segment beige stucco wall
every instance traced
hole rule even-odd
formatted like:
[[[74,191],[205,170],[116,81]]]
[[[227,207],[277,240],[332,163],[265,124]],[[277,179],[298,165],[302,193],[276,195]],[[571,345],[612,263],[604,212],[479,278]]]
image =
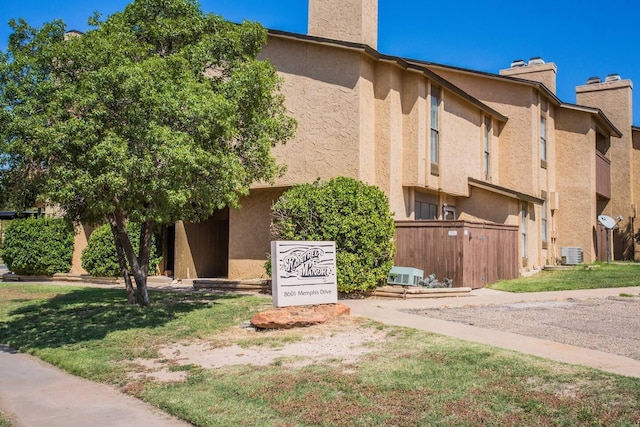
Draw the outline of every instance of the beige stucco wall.
[[[605,212],[598,212],[596,196],[595,167],[595,128],[590,114],[567,109],[558,109],[556,116],[556,137],[556,157],[563,160],[557,162],[557,187],[560,202],[559,209],[553,213],[553,227],[557,230],[556,257],[560,257],[560,247],[575,246],[582,248],[585,262],[592,262],[596,260],[593,233],[596,225],[597,215]]]
[[[374,124],[376,120],[375,75],[376,71],[376,61],[366,56],[361,58],[360,67],[360,77],[357,86],[359,97],[359,117],[360,115],[359,130],[360,139],[359,144],[359,179],[368,184],[375,184],[376,174],[376,143],[375,138],[376,128]]]
[[[506,116],[508,120],[500,132],[498,174],[493,177],[493,183],[527,194],[536,195],[540,194],[539,181],[539,114],[538,103],[539,99],[537,91],[530,86],[493,78],[461,72],[447,68],[432,67],[433,70],[470,94]],[[550,132],[554,129],[549,127]]]
[[[404,210],[404,197],[402,191],[403,166],[402,162],[403,136],[403,126],[402,91],[403,79],[402,72],[396,65],[385,63],[378,63],[376,68],[375,93],[375,124],[375,185],[384,191],[389,199],[391,210],[396,213],[396,219],[405,219]]]
[[[286,186],[339,176],[350,176],[378,186],[387,194],[396,219],[407,219],[414,214],[410,188],[414,187],[459,196],[468,196],[468,177],[482,179],[482,126],[484,113],[477,107],[442,88],[440,114],[440,174],[430,174],[429,157],[429,105],[430,81],[424,74],[406,70],[393,63],[377,61],[362,53],[338,47],[313,44],[291,39],[272,36],[262,55],[274,64],[283,79],[283,92],[288,110],[298,122],[297,136],[286,145],[274,148],[273,153],[279,163],[287,165],[287,174],[276,182],[276,186]],[[498,168],[497,126],[492,128],[493,167]],[[267,187],[261,183],[253,188]]]
[[[439,188],[447,194],[469,196],[468,177],[483,180],[482,172],[483,158],[483,135],[482,131],[483,115],[481,111],[448,92],[444,92],[443,98],[440,137],[440,151]]]
[[[360,110],[360,80],[362,56],[359,52],[285,39],[272,37],[260,56],[268,59],[277,69],[284,81],[282,89],[287,109],[298,122],[297,135],[285,145],[277,145],[271,152],[280,163],[287,165],[287,173],[276,181],[276,186],[289,186],[296,183],[312,182],[318,178],[327,179],[336,176],[359,178],[361,129]]]
[[[404,78],[402,102],[402,109],[404,114],[403,131],[402,161],[403,185],[408,186],[426,187],[428,168],[427,161],[429,127],[428,81],[425,77],[416,73],[407,73]]]
[[[619,231],[614,232],[614,250],[616,259],[633,259],[634,248],[631,215],[631,206],[633,198],[632,179],[631,175],[633,154],[632,147],[632,85],[630,80],[622,80],[620,81],[603,83],[580,86],[576,88],[576,97],[578,104],[600,108],[613,123],[622,133],[622,138],[612,137],[608,157],[611,161],[611,180],[612,184],[611,205],[613,216],[623,215],[623,219],[619,224]]]
[[[82,264],[81,259],[82,252],[87,246],[89,237],[95,228],[87,225],[80,224],[75,227],[74,232],[74,249],[72,259],[72,264],[69,274],[88,274],[87,271],[82,268]]]
[[[286,189],[281,188],[264,189],[252,190],[250,196],[240,199],[241,209],[230,210],[229,233],[230,237],[229,244],[229,259],[228,278],[233,279],[262,278],[269,277],[264,269],[264,264],[270,251],[270,216],[271,206]]]
[[[470,198],[460,198],[457,206],[460,220],[495,222],[499,224],[515,225],[519,225],[519,203],[516,199],[508,197],[479,188],[471,187]]]
[[[333,39],[365,44],[377,48],[378,0],[309,0],[308,21],[308,34]]]

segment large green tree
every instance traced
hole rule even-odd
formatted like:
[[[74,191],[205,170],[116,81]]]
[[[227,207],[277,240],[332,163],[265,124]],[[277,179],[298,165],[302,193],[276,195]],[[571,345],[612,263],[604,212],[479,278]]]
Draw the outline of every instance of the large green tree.
[[[13,30],[6,53],[0,57],[0,184],[5,194],[11,195],[13,204],[28,206],[35,194],[56,205],[68,219],[90,223],[108,222],[112,228],[131,302],[149,306],[146,284],[152,231],[155,226],[182,220],[199,222],[221,207],[236,206],[254,180],[270,181],[282,171],[270,154],[270,148],[291,138],[296,123],[286,114],[276,72],[269,63],[256,58],[266,41],[266,31],[257,23],[232,24],[215,15],[203,13],[196,0],[135,0],[123,10],[102,21],[98,15],[90,19],[92,29],[81,35],[66,33],[63,21],[56,21],[34,29],[22,20],[9,22]],[[135,253],[125,227],[128,220],[141,224],[139,252]],[[136,289],[132,288],[127,265],[135,279]]]

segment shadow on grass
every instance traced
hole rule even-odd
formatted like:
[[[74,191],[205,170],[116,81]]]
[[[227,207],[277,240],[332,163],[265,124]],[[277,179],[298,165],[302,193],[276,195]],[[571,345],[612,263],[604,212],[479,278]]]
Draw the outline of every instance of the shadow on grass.
[[[188,293],[150,292],[152,305],[149,309],[126,304],[126,295],[123,290],[91,288],[81,288],[43,301],[37,300],[13,310],[9,313],[13,318],[0,324],[0,342],[22,350],[33,349],[54,348],[82,342],[101,339],[111,332],[123,330],[156,328],[163,326],[183,314],[197,310],[212,307],[219,301],[240,298],[234,295],[217,295],[198,293]]]

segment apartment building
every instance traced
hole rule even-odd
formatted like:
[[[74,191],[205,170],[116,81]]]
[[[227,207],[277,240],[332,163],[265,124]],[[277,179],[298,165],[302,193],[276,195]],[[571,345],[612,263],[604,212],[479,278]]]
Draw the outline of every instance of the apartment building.
[[[242,204],[242,209],[216,212],[206,223],[175,225],[175,258],[167,265],[177,278],[212,277],[246,278],[267,276],[262,266],[269,248],[270,205],[291,185],[346,175],[377,186],[386,193],[397,221],[458,220],[519,226],[518,267],[522,272],[562,261],[562,248],[579,247],[585,262],[594,262],[606,253],[604,230],[597,220],[598,215],[623,216],[612,236],[614,259],[634,259],[640,255],[634,238],[635,202],[639,197],[640,129],[632,126],[631,100],[632,82],[613,76],[577,87],[577,105],[564,102],[556,96],[556,65],[538,58],[516,62],[494,74],[385,55],[377,52],[377,0],[310,0],[308,35],[270,31],[268,43],[261,55],[276,67],[284,82],[282,90],[290,113],[299,123],[295,140],[272,150],[279,162],[287,165],[287,173],[272,186],[257,183]]]
[[[283,80],[282,90],[289,112],[299,122],[295,139],[273,150],[274,155],[288,170],[273,186],[257,182],[241,201],[242,209],[215,211],[207,221],[195,224],[179,222],[166,230],[165,258],[161,268],[177,278],[222,277],[233,279],[268,277],[263,267],[269,248],[270,207],[292,185],[340,176],[352,177],[380,187],[388,196],[396,221],[453,221],[482,223],[518,229],[516,271],[522,272],[561,262],[563,247],[579,248],[586,263],[606,259],[605,233],[597,215],[622,216],[612,240],[614,259],[639,259],[635,201],[640,199],[640,129],[632,126],[631,100],[632,82],[613,76],[577,87],[577,105],[564,102],[556,96],[556,65],[538,58],[515,62],[495,74],[381,54],[377,49],[377,0],[309,0],[308,35],[271,30],[262,56],[275,66]],[[77,235],[77,252],[85,245],[88,232]]]

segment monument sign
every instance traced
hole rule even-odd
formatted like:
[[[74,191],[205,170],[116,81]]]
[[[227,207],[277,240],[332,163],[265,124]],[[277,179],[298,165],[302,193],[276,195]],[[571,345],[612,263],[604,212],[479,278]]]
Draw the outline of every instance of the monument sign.
[[[298,305],[312,305],[337,303],[337,295],[336,256],[335,242],[307,241],[272,241],[271,246],[272,276],[272,296],[274,306],[279,307]]]

